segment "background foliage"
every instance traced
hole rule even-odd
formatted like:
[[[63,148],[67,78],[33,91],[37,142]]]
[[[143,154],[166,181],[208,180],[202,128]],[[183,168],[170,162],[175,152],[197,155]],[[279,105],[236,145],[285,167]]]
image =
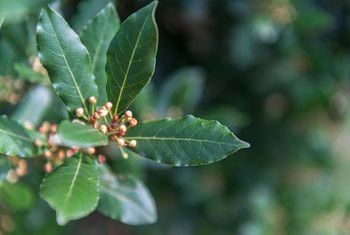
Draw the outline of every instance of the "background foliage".
[[[134,108],[143,120],[147,120],[170,115],[174,117],[189,113],[193,113],[202,118],[219,120],[252,145],[251,149],[212,165],[193,168],[170,168],[158,167],[148,162],[118,160],[111,163],[115,170],[134,174],[144,179],[158,203],[159,221],[152,225],[131,227],[108,219],[96,212],[83,220],[70,223],[63,228],[56,225],[54,213],[37,195],[41,178],[40,169],[30,169],[30,173],[19,183],[0,191],[0,204],[6,205],[7,210],[0,213],[1,231],[10,231],[14,234],[123,234],[240,234],[244,235],[277,234],[347,234],[350,229],[348,210],[350,201],[350,191],[347,186],[349,174],[349,134],[350,18],[350,5],[348,1],[306,0],[265,0],[261,1],[245,0],[161,0],[157,14],[157,20],[160,30],[160,45],[155,76],[152,83],[137,100]],[[44,120],[60,122],[67,115],[61,107],[61,103],[50,89],[46,89],[47,78],[31,69],[32,57],[36,55],[35,30],[40,7],[48,1],[12,1],[0,0],[0,14],[5,16],[0,35],[0,106],[1,112],[9,115],[18,120],[28,120],[37,125]],[[107,4],[108,0],[64,0],[51,3],[60,10],[73,28],[79,32],[88,20]],[[123,19],[148,1],[128,0],[118,0],[118,10]],[[41,106],[36,100],[38,96],[43,97]],[[15,200],[24,201],[19,209]]]

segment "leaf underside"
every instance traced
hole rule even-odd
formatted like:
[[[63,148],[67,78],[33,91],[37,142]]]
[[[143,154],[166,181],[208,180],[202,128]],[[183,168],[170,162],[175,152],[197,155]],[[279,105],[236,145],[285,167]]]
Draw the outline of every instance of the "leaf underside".
[[[136,151],[145,157],[161,163],[177,166],[192,166],[208,164],[220,160],[242,148],[248,148],[249,144],[240,140],[224,126],[215,121],[208,121],[194,117],[190,115],[180,119],[167,119],[142,123],[139,125],[129,130],[126,139],[130,140],[132,139],[137,140],[137,146]]]
[[[127,224],[138,225],[154,223],[157,219],[157,213],[154,200],[152,196],[144,184],[140,181],[131,177],[125,177],[127,176],[119,177],[115,176],[106,166],[100,166],[101,185],[100,186],[100,198],[98,210],[105,215],[113,219],[117,219]]]

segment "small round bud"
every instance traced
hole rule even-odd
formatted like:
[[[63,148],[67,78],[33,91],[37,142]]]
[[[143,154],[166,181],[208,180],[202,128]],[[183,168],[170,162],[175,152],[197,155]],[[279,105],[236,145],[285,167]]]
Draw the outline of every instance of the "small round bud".
[[[122,132],[126,132],[127,129],[125,125],[121,125],[119,128],[120,131]]]
[[[25,168],[26,170],[27,166],[27,161],[26,161],[22,159],[22,161],[21,159],[18,163],[18,166],[21,168]]]
[[[27,121],[25,121],[24,120],[23,125],[26,129],[33,130],[34,130],[34,126],[31,122]]]
[[[106,157],[105,156],[100,154],[99,156],[98,154],[98,161],[100,164],[104,164],[106,161]]]
[[[131,118],[133,114],[131,114],[133,113],[129,110],[125,112],[125,117],[127,118]]]
[[[42,141],[39,139],[35,139],[34,144],[37,148],[38,147],[42,146]]]
[[[110,110],[113,106],[114,105],[110,102],[106,102],[105,105],[104,105],[107,110]]]
[[[86,149],[87,153],[90,153],[88,154],[92,155],[96,153],[96,149],[94,147],[90,147]]]
[[[131,118],[129,122],[132,127],[136,126],[138,122],[137,119],[133,118]]]
[[[93,114],[93,118],[96,119],[100,119],[101,118],[99,114],[96,112]]]
[[[74,152],[72,153],[76,153],[79,149],[80,148],[76,146],[72,146],[74,147],[71,147],[71,150]]]
[[[47,158],[51,158],[52,154],[53,153],[49,150],[45,150],[44,153],[44,157]]]
[[[45,134],[49,131],[50,127],[50,124],[47,122],[45,122],[40,126],[39,131],[41,134]]]
[[[119,116],[118,115],[114,115],[113,118],[112,122],[113,120],[113,122],[117,122],[119,118]]]
[[[99,128],[100,132],[103,132],[101,133],[106,134],[107,133],[107,129],[106,125],[101,125]]]
[[[75,113],[77,117],[82,117],[84,114],[84,109],[83,108],[79,108],[75,110],[77,111]]]
[[[74,154],[74,152],[70,149],[69,148],[66,152],[66,154],[65,154],[67,158],[69,158],[73,156]]]
[[[110,135],[110,140],[115,141],[116,139],[116,138],[113,134],[111,137]]]
[[[119,146],[122,147],[124,146],[125,142],[125,140],[120,138],[118,139],[116,140],[118,141],[116,141]]]
[[[129,146],[133,148],[135,148],[137,145],[137,141],[136,140],[132,140],[129,142]]]
[[[25,175],[27,172],[27,168],[18,167],[17,169],[16,167],[16,172],[17,176],[21,177]]]
[[[92,96],[90,98],[89,96],[88,102],[92,105],[96,104],[97,100],[96,97]]]
[[[9,170],[6,176],[6,180],[12,183],[16,183],[18,180],[18,176],[15,170],[14,169],[10,169],[12,170]]]
[[[108,110],[104,109],[106,108],[102,108],[98,110],[98,114],[102,117],[106,117],[108,114]]]
[[[44,165],[44,169],[45,173],[51,173],[53,168],[52,164],[48,162]]]
[[[57,160],[59,160],[60,161],[64,159],[65,155],[65,151],[63,150],[59,150],[57,154]]]

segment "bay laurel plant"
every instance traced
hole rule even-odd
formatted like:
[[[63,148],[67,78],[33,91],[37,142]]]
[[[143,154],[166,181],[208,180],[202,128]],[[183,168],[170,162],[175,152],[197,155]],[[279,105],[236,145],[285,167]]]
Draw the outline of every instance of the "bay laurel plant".
[[[4,116],[0,117],[0,154],[17,157],[17,174],[22,176],[25,166],[22,158],[44,157],[45,161],[44,169],[46,173],[40,189],[40,196],[56,211],[58,224],[63,225],[70,221],[86,216],[96,209],[105,215],[128,224],[146,224],[155,222],[157,218],[156,206],[150,193],[143,183],[131,176],[119,176],[109,168],[107,162],[117,157],[128,158],[146,158],[162,164],[179,167],[204,165],[221,160],[242,148],[248,148],[249,144],[238,139],[228,128],[217,122],[204,120],[190,115],[177,119],[167,119],[144,122],[140,123],[129,107],[140,92],[150,81],[155,69],[158,40],[158,33],[155,17],[157,1],[155,1],[134,13],[121,23],[113,4],[109,4],[87,23],[79,35],[73,31],[63,17],[50,7],[42,8],[37,27],[37,42],[38,56],[48,75],[54,89],[65,105],[70,115],[70,119],[57,124],[43,123],[38,130],[30,129]],[[120,156],[107,156],[103,150],[106,145],[116,145],[120,152]]]

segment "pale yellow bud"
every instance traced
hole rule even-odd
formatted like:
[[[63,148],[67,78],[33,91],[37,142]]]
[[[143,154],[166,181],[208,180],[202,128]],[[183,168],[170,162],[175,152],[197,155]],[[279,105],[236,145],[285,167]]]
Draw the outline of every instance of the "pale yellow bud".
[[[105,125],[101,125],[99,128],[100,132],[102,132],[104,134],[108,133],[107,132],[107,126]]]
[[[86,149],[87,152],[92,155],[96,153],[96,149],[92,147],[90,147]]]
[[[122,125],[119,127],[120,131],[125,132],[126,132],[127,129],[125,125]]]
[[[129,142],[129,146],[133,148],[135,148],[137,145],[137,141],[136,140],[132,140]]]
[[[124,146],[125,142],[125,140],[123,139],[117,139],[116,143],[117,141],[117,143],[120,147]]]
[[[113,106],[114,105],[110,102],[106,102],[104,106],[105,106],[107,110],[110,110]]]
[[[82,117],[84,114],[84,109],[83,108],[79,108],[75,110],[77,111],[75,113],[77,117]]]
[[[88,99],[88,102],[92,105],[96,104],[97,100],[96,97],[92,96]]]

